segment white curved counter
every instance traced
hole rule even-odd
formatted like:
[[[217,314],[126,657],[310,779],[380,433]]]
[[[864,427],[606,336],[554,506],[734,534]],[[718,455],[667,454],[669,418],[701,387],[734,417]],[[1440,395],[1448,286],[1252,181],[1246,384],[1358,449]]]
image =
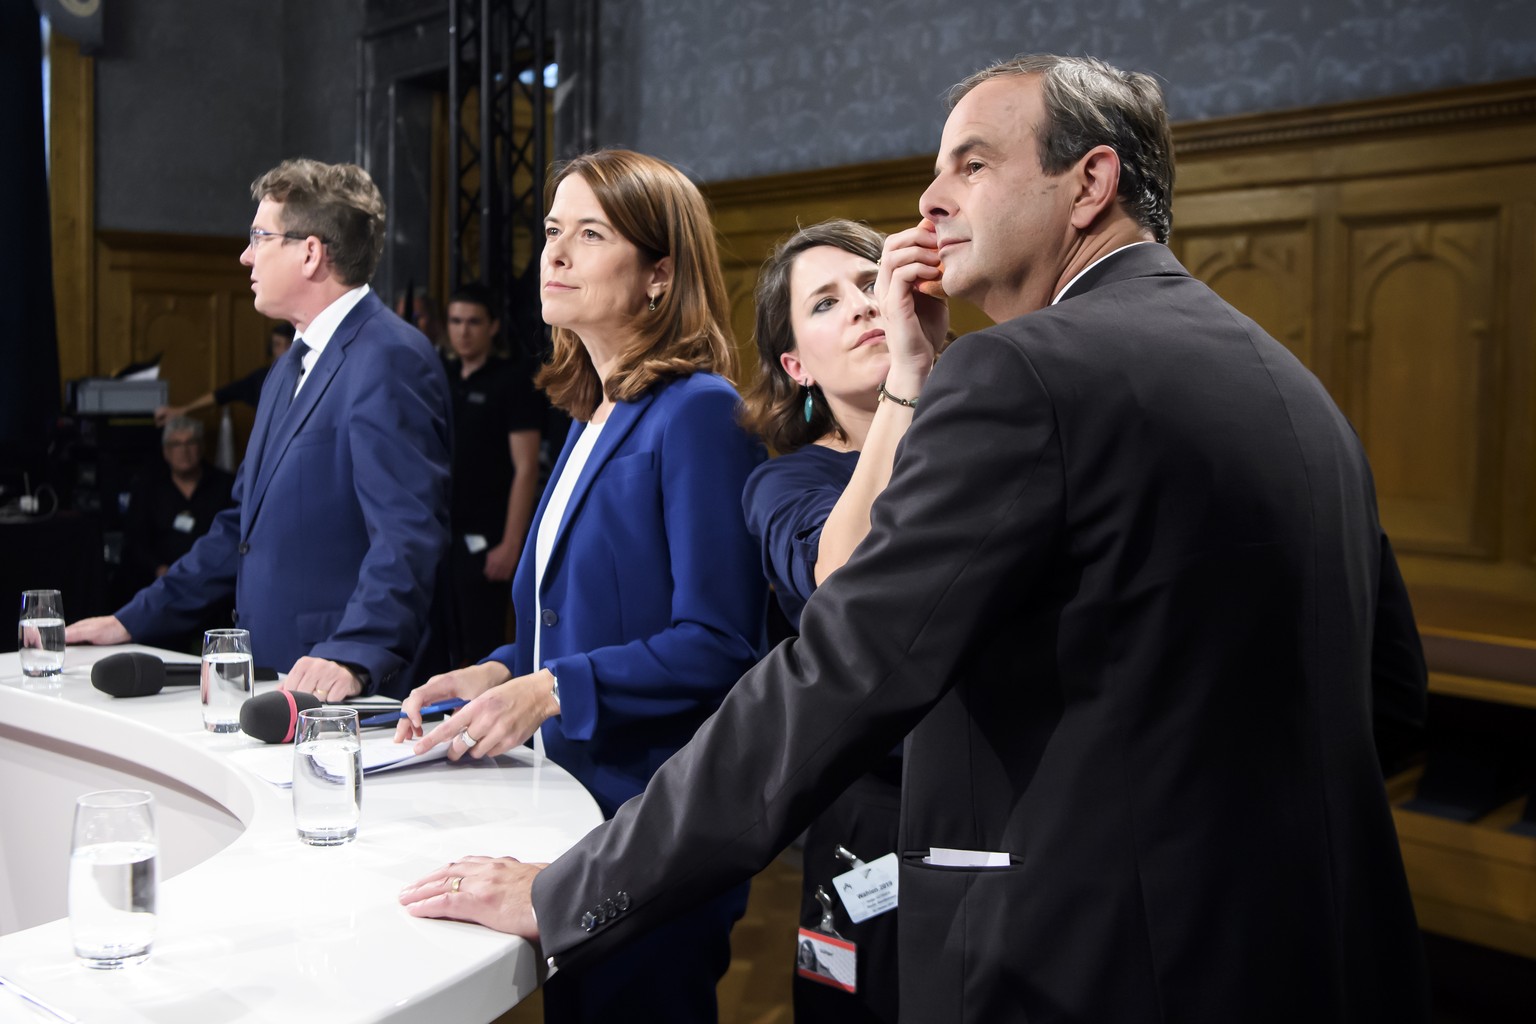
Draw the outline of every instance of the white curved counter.
[[[525,941],[466,924],[412,918],[396,902],[400,888],[454,857],[475,853],[552,860],[602,819],[593,798],[565,771],[525,749],[484,764],[433,763],[365,777],[358,840],[337,848],[307,848],[294,835],[290,791],[273,786],[236,764],[230,753],[261,744],[240,734],[221,737],[202,731],[196,687],[169,687],[155,696],[119,700],[92,688],[89,665],[118,650],[153,650],[132,645],[118,648],[69,648],[63,682],[50,688],[22,678],[15,652],[0,658],[0,974],[86,1024],[248,1022],[490,1021],[533,990],[543,972],[536,950]],[[74,797],[95,788],[147,788],[156,794],[161,876],[158,934],[148,963],[118,971],[88,970],[75,962],[66,915],[66,880]],[[0,1021],[47,1020],[8,992],[0,990]],[[196,659],[156,651],[170,661]]]

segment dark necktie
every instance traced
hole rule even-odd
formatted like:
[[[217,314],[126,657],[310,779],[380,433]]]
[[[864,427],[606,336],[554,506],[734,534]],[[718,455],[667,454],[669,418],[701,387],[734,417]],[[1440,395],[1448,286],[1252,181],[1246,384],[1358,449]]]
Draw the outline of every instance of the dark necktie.
[[[290,405],[304,372],[303,359],[310,348],[302,338],[296,338],[284,359],[278,394],[274,397],[277,403],[272,420],[273,425],[280,423]]]

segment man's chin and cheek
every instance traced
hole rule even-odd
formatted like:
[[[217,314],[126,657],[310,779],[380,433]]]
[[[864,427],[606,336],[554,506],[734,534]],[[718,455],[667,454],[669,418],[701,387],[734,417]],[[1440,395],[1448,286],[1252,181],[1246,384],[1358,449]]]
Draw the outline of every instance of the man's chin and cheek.
[[[948,296],[974,302],[968,293],[973,291],[976,283],[973,276],[967,273],[963,265],[950,262],[946,260],[941,280],[942,288]]]

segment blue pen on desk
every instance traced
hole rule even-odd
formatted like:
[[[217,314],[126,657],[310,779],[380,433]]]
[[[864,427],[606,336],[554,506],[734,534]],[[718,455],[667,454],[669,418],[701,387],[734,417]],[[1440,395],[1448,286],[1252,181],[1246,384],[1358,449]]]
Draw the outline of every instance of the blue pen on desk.
[[[393,723],[407,717],[403,711],[393,711],[364,718],[358,722],[359,727],[363,727]],[[451,699],[433,703],[420,708],[420,715],[425,716],[441,712],[456,710],[468,702],[461,699]]]

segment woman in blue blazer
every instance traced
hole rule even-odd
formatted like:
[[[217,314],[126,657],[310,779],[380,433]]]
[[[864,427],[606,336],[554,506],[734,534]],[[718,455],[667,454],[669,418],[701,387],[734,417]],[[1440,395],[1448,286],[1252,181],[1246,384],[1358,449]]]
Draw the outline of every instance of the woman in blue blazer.
[[[410,694],[399,736],[421,736],[420,706],[454,696],[471,702],[418,741],[418,751],[447,741],[451,757],[496,755],[540,732],[548,755],[582,782],[609,817],[690,737],[763,651],[766,589],[739,502],[746,479],[763,458],[762,447],[735,422],[740,399],[728,380],[735,370],[725,290],[707,206],[689,179],[665,162],[627,151],[604,151],[577,158],[554,174],[541,263],[542,316],[554,329],[554,355],[537,381],[574,421],[513,580],[518,639],[476,666],[435,677]],[[583,975],[559,973],[545,989],[546,1020],[715,1021],[714,986],[729,964],[729,930],[746,906],[744,886],[637,942],[625,954]],[[477,919],[472,905],[491,896],[492,878],[467,878],[462,870],[442,899],[463,902],[466,919]],[[609,894],[594,894],[593,922],[626,910]]]

